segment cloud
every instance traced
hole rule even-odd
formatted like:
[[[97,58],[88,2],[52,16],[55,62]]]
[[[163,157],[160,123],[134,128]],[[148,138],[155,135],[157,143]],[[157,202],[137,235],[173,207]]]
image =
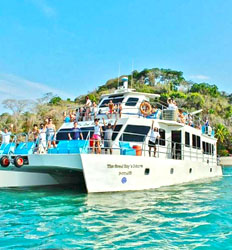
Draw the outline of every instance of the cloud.
[[[36,100],[36,99],[41,97],[46,93],[51,92],[55,95],[57,95],[61,97],[62,98],[69,98],[73,99],[76,97],[72,94],[58,89],[53,88],[41,83],[30,81],[26,79],[13,75],[0,73],[0,112],[3,112],[3,108],[2,104],[1,104],[4,99],[25,99]]]
[[[209,76],[198,74],[200,75],[194,75],[188,76],[191,78],[195,80],[208,80],[211,78]]]
[[[45,1],[47,0],[31,0],[31,1],[44,15],[48,17],[52,17],[56,16],[56,11],[53,7],[49,6],[47,2]]]

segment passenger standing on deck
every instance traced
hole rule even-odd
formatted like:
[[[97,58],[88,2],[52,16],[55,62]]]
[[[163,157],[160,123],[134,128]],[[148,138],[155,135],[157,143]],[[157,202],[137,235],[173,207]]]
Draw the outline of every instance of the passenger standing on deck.
[[[79,129],[78,124],[75,120],[74,125],[73,129],[72,127],[71,133],[68,133],[68,136],[69,140],[81,140],[79,139],[83,140],[83,135],[80,128]],[[72,137],[71,135],[72,133]]]
[[[108,118],[108,119],[112,118],[112,115],[114,111],[114,104],[112,100],[110,100],[108,104],[105,105],[109,107],[109,111],[107,112],[106,113],[106,114]]]
[[[39,133],[38,125],[36,123],[35,125],[34,123],[33,128],[31,133],[33,137],[33,141],[36,143],[36,147],[39,145],[37,145]]]
[[[113,124],[113,128],[111,124],[112,123],[108,123],[107,127],[104,119],[103,117],[104,130],[105,128],[104,135],[104,142],[105,154],[107,154],[109,148],[110,154],[112,154],[112,138],[113,132],[116,126],[117,120],[116,118],[114,125]]]
[[[98,108],[97,110],[97,106],[96,102],[93,102],[92,107],[92,112],[91,112],[94,118],[95,119],[96,119]]]
[[[88,121],[90,117],[90,109],[92,105],[92,103],[88,96],[86,96],[86,102],[84,108],[85,106],[85,121]]]
[[[70,117],[68,116],[66,111],[64,111],[63,114],[63,121],[66,123],[70,122]]]
[[[41,153],[45,153],[47,148],[46,135],[46,129],[44,124],[42,123],[40,124],[39,135],[39,151],[37,152]]]
[[[121,118],[122,112],[122,105],[120,101],[118,104],[117,111],[119,115],[119,118]]]
[[[92,139],[93,137],[93,151],[92,151],[94,154],[95,150],[95,146],[97,149],[97,153],[100,154],[101,152],[100,142],[101,140],[101,136],[103,133],[102,128],[99,124],[99,119],[96,118],[94,121],[95,124],[94,129],[94,133]]]
[[[52,118],[49,118],[48,121],[48,125],[46,126],[47,142],[48,148],[51,148],[51,145],[53,145],[53,147],[56,147],[56,128],[54,124],[52,122]]]
[[[11,131],[8,130],[8,128],[4,128],[4,131],[0,131],[0,133],[2,137],[2,144],[8,144],[10,141],[10,137],[12,133],[13,132],[11,132],[13,128],[13,123],[12,125],[11,123],[10,128]]]
[[[156,145],[158,144],[158,140],[160,137],[160,135],[158,131],[158,128],[155,127],[154,129],[154,121],[152,121],[151,131],[149,140],[148,144],[149,148],[149,156],[151,156],[151,149],[154,148],[154,157],[156,157]]]

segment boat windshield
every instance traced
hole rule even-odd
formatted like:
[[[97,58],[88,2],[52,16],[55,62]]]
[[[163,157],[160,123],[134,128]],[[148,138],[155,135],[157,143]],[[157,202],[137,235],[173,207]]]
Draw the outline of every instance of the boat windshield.
[[[111,99],[114,104],[122,103],[124,99],[123,97],[121,98],[107,99],[102,102],[100,106],[102,109],[102,107],[106,107],[106,106],[110,101]]]

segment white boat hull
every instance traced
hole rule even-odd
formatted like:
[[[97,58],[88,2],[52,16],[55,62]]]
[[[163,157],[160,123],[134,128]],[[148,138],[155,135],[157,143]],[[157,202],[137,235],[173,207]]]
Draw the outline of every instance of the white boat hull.
[[[221,166],[204,163],[197,161],[165,159],[161,159],[150,157],[145,157],[106,155],[81,155],[84,173],[84,176],[87,190],[89,193],[100,192],[129,191],[138,190],[153,189],[165,186],[179,184],[187,182],[191,182],[196,180],[215,177],[222,176],[222,170]]]
[[[0,167],[0,188],[7,187],[23,187],[44,186],[49,185],[72,184],[82,184],[84,181],[83,176],[83,172],[78,170],[77,166],[81,166],[80,161],[79,155],[69,155],[67,158],[67,155],[38,155],[30,155],[28,156],[30,164],[28,165],[24,165],[20,168],[16,167],[12,164],[6,168]]]
[[[190,160],[185,160],[163,159],[151,157],[137,156],[109,155],[81,154],[65,155],[29,155],[29,165],[25,165],[19,169],[13,166],[9,166],[9,170],[0,170],[0,187],[19,187],[66,184],[79,184],[84,182],[88,193],[103,192],[128,191],[152,189],[158,188],[164,186],[179,184],[212,177],[222,176],[222,167],[215,164]]]

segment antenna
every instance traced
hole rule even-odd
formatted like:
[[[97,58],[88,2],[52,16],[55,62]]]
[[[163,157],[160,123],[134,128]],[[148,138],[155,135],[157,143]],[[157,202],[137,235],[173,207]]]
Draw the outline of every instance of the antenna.
[[[132,59],[132,66],[131,79],[131,88],[132,90],[133,82],[133,68],[134,64],[133,66],[134,63]]]

